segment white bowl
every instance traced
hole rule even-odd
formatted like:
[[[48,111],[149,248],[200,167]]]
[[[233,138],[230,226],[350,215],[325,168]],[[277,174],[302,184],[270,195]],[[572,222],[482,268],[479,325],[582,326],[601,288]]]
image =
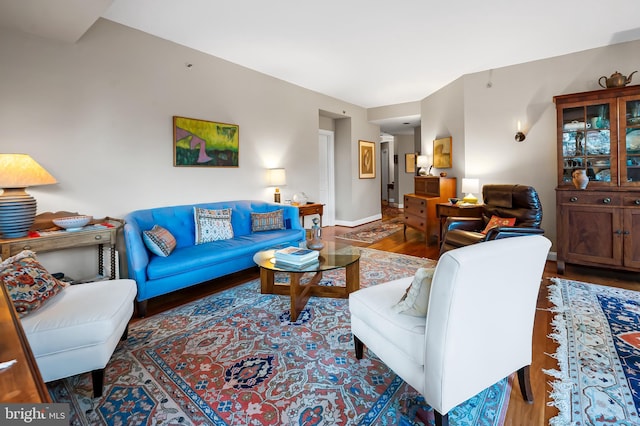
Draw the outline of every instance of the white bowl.
[[[54,224],[69,231],[74,231],[80,229],[89,223],[93,218],[92,216],[84,215],[80,215],[78,216],[74,216],[58,218],[52,220]]]

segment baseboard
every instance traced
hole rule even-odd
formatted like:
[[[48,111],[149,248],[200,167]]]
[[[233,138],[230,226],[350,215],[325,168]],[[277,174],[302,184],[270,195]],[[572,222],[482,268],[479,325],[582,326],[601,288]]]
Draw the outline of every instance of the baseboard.
[[[335,223],[336,226],[354,227],[358,226],[378,220],[382,220],[382,214],[380,213],[375,215],[374,215],[367,218],[360,219],[356,221],[346,221],[336,220]]]

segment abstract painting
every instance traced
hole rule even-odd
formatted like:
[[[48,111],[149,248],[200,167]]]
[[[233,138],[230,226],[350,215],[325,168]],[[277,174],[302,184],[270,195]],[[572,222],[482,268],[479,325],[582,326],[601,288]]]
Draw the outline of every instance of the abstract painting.
[[[174,138],[174,166],[203,167],[239,167],[239,126],[237,125],[173,116]]]
[[[375,178],[375,143],[367,141],[361,140],[359,142],[359,178],[363,179],[370,178]]]

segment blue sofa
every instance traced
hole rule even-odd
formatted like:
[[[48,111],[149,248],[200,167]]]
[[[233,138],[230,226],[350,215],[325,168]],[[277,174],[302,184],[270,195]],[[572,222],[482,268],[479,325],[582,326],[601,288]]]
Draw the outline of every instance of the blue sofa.
[[[305,231],[300,224],[297,207],[250,200],[240,200],[154,208],[134,211],[125,216],[124,234],[129,278],[136,281],[138,290],[137,295],[138,315],[145,316],[148,299],[255,266],[253,256],[258,251],[278,245],[297,245],[305,239]],[[216,210],[228,208],[232,209],[231,222],[234,238],[195,245],[195,232],[194,207]],[[166,229],[175,237],[176,246],[169,256],[165,257],[158,256],[149,251],[143,240],[143,232],[151,229],[156,224]],[[251,221],[251,213],[262,213],[274,211],[283,208],[285,229],[264,231],[252,233]]]

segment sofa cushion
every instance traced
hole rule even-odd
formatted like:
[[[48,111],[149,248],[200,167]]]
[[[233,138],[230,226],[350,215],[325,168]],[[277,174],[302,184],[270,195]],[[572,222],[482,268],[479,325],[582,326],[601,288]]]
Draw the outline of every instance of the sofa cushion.
[[[426,322],[424,317],[402,315],[394,312],[392,308],[396,301],[404,294],[407,287],[414,277],[408,277],[358,290],[349,295],[349,307],[352,317],[356,317],[366,324],[373,328],[391,344],[399,349],[419,365],[424,365],[424,345]]]
[[[152,229],[143,232],[143,239],[148,249],[156,255],[164,257],[168,256],[176,247],[176,240],[170,232],[164,228],[158,225],[154,225]]]
[[[285,229],[284,222],[283,214],[283,210],[281,209],[272,212],[262,213],[251,213],[251,226],[252,232],[258,232],[279,229]]]
[[[70,284],[55,279],[37,260],[35,253],[31,251],[25,250],[14,256],[8,258],[0,263],[0,282],[4,283],[12,300],[17,313],[20,317],[24,317],[39,308],[46,302],[58,294]]]
[[[232,209],[227,209],[213,210],[195,207],[194,208],[195,236],[195,245],[202,244],[214,241],[223,240],[233,238],[233,230],[231,222]]]

